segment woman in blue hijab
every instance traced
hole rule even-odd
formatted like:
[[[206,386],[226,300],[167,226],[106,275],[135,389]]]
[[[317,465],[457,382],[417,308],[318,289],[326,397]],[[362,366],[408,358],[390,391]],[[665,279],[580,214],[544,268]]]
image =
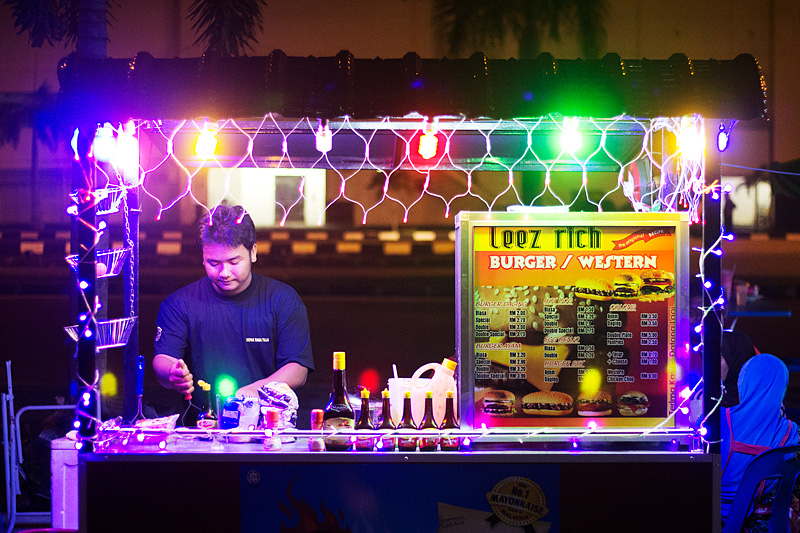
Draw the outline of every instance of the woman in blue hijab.
[[[739,405],[729,408],[724,408],[721,414],[721,447],[722,467],[721,486],[722,514],[723,522],[727,517],[732,503],[746,468],[756,455],[771,448],[798,443],[798,426],[784,417],[782,410],[782,402],[788,386],[789,373],[785,364],[778,358],[769,354],[758,354],[747,361],[742,367],[738,380]]]

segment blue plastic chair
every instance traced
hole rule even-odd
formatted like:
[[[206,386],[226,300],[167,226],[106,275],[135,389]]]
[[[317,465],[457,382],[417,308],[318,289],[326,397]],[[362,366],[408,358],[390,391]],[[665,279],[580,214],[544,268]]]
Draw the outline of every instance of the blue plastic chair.
[[[800,452],[800,445],[790,445],[769,450],[756,456],[746,469],[734,499],[722,533],[739,533],[743,523],[751,509],[752,501],[760,483],[766,479],[774,479],[778,481],[779,485],[772,507],[768,530],[773,533],[785,532],[789,531],[788,519],[791,500],[796,478],[800,472],[800,459],[794,455]]]

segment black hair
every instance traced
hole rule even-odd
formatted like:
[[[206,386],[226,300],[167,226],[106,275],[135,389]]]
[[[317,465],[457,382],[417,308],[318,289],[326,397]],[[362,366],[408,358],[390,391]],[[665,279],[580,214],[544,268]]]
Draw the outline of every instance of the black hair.
[[[242,206],[219,205],[202,217],[198,223],[198,244],[201,248],[208,244],[220,244],[236,248],[241,245],[251,251],[256,242],[256,232],[254,223],[252,219]]]

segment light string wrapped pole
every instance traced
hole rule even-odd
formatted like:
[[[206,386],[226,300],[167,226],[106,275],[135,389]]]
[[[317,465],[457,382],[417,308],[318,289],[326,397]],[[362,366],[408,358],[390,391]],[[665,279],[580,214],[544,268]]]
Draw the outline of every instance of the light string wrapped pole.
[[[80,258],[77,269],[78,289],[85,308],[79,312],[79,332],[76,351],[78,379],[83,388],[77,403],[75,424],[80,443],[89,441],[94,437],[96,429],[96,419],[93,414],[97,413],[99,397],[96,387],[97,380],[95,355],[98,329],[95,317],[96,275],[96,244],[98,240],[98,233],[96,229],[96,165],[91,153],[91,142],[84,132],[90,130],[86,128],[82,130],[77,129],[72,141],[75,152],[72,173],[72,181],[77,199],[77,211],[74,222],[77,227],[73,234],[77,235],[77,246]],[[89,453],[93,448],[89,445],[80,447],[81,451]]]
[[[703,403],[706,414],[703,427],[707,430],[706,439],[710,453],[719,453],[720,419],[716,406],[721,400],[721,373],[720,358],[722,334],[722,324],[717,312],[704,314],[702,323],[704,392]],[[721,213],[721,195],[714,189],[710,194],[703,195],[703,247],[705,251],[703,257],[702,270],[704,286],[703,295],[703,307],[725,305],[721,287],[721,254],[708,252],[715,250],[722,238]],[[706,183],[720,183],[720,154],[714,149],[707,151],[705,165]],[[706,279],[710,282],[710,287],[705,286]]]

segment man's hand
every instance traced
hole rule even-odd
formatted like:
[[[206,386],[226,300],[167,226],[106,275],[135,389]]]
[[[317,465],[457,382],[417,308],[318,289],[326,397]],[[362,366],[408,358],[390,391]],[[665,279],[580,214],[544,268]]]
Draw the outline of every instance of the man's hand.
[[[160,385],[166,388],[175,390],[185,396],[190,395],[194,391],[193,381],[193,377],[184,361],[180,359],[164,354],[157,354],[153,360],[153,368],[157,379]]]
[[[178,392],[184,395],[189,395],[194,391],[193,380],[193,376],[189,371],[188,367],[182,359],[178,359],[172,367],[170,368],[168,378],[169,386]]]
[[[308,369],[300,364],[291,361],[279,369],[274,373],[266,378],[251,383],[238,389],[236,395],[239,396],[252,396],[258,398],[258,390],[263,386],[270,382],[281,382],[285,383],[295,391],[305,383],[308,373]]]

